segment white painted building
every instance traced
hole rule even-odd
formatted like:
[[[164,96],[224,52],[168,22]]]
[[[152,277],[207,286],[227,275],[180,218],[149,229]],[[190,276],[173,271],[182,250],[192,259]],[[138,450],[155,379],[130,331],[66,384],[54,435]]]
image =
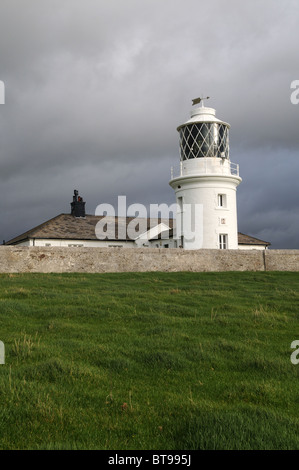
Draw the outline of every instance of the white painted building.
[[[177,230],[181,245],[187,249],[238,249],[238,239],[236,189],[242,180],[239,174],[239,166],[231,162],[229,156],[229,124],[217,118],[214,109],[198,105],[191,110],[191,118],[177,129],[180,135],[180,170],[178,175],[173,176],[169,184],[174,189],[178,208],[177,217]],[[191,224],[190,214],[193,214],[193,228]]]

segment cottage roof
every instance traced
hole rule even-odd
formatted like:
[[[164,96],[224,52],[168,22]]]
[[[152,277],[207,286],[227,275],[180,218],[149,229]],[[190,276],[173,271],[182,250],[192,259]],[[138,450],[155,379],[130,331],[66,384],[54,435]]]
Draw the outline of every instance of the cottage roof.
[[[58,239],[81,240],[98,240],[95,229],[98,222],[106,216],[85,215],[85,217],[75,217],[70,214],[61,214],[37,226],[10,240],[5,243],[8,245],[13,245],[29,239]],[[117,217],[106,217],[106,222],[108,222],[108,228],[107,235],[108,239],[123,240],[131,240],[127,233],[127,228],[130,222],[136,219],[135,217]],[[148,218],[146,221],[146,230],[149,230],[152,226],[164,221],[164,219],[152,219]],[[172,227],[173,223],[172,219],[167,220],[167,225]],[[113,222],[113,226],[109,224],[109,222]],[[114,234],[114,224],[115,226],[115,237]],[[125,236],[121,236],[124,232]],[[141,220],[144,224],[144,219]]]
[[[77,240],[98,240],[95,230],[97,224],[104,216],[87,215],[83,218],[77,218],[70,214],[63,213],[41,224],[6,242],[6,245],[13,245],[29,239],[54,239]],[[133,239],[128,236],[127,231],[128,224],[136,218],[134,217],[119,217],[107,217],[105,221],[110,221],[115,223],[115,238],[114,235],[114,230],[109,232],[109,223],[108,226],[107,239],[111,239],[127,241]],[[269,246],[270,243],[248,235],[238,232],[238,245],[260,245]],[[176,222],[172,219],[152,219],[148,218],[146,221],[146,230],[148,230],[156,224],[163,222],[170,226],[169,234],[170,239],[173,235],[173,228]],[[157,238],[163,238],[162,233]],[[126,233],[125,238],[121,235]],[[121,234],[119,238],[118,234]]]
[[[271,243],[254,237],[238,232],[238,244],[241,245],[264,245],[268,246],[272,244]]]

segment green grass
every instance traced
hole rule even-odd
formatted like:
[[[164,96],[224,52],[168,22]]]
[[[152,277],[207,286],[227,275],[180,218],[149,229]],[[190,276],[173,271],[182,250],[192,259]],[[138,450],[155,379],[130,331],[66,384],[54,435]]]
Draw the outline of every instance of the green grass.
[[[5,343],[6,361],[0,368],[0,449],[105,449],[110,450],[141,449],[152,450],[233,449],[299,449],[299,420],[298,367],[290,362],[291,342],[298,338],[299,297],[299,273],[245,273],[230,273],[48,274],[0,274],[0,339]]]

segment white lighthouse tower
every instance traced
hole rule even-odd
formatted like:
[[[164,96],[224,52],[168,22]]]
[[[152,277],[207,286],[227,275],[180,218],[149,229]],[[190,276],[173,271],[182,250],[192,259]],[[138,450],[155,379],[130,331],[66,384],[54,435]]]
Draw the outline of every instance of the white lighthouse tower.
[[[178,176],[172,175],[169,185],[175,190],[177,206],[177,237],[179,245],[186,249],[238,249],[237,209],[236,200],[236,188],[242,180],[239,175],[239,166],[231,162],[229,156],[229,124],[216,118],[215,109],[206,107],[202,98],[194,99],[190,119],[178,127],[180,147],[180,171]]]

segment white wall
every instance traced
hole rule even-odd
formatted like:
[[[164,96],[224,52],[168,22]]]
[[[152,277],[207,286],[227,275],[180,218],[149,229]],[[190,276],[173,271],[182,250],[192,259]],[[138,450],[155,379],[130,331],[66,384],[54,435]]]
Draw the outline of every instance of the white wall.
[[[94,248],[119,247],[126,248],[142,248],[146,247],[153,248],[179,248],[179,242],[175,239],[171,238],[169,239],[156,239],[147,241],[146,246],[139,246],[133,241],[124,242],[110,241],[97,240],[93,241],[83,240],[61,240],[45,239],[33,240],[27,241],[19,243],[17,246],[31,246],[46,247],[44,246],[59,247],[80,246]],[[261,245],[238,245],[238,249],[243,250],[265,250],[265,246]]]
[[[219,249],[219,234],[228,234],[228,249],[238,249],[238,243],[237,213],[236,200],[236,184],[232,180],[219,177],[207,177],[201,178],[197,176],[179,181],[175,188],[177,200],[181,197],[184,204],[198,204],[202,205],[203,215],[202,223],[203,229],[203,237],[201,242],[201,246],[185,240],[184,247],[187,249],[197,249],[201,248],[208,249]],[[226,207],[218,207],[218,194],[226,194]]]
[[[26,245],[25,243],[20,246],[39,246],[64,247],[68,247],[72,246],[74,247],[78,246],[89,247],[117,247],[130,248],[134,247],[134,241],[130,241],[126,242],[120,241],[90,240],[75,240],[53,239],[35,239],[34,241],[30,239],[30,245],[27,241]]]
[[[262,250],[269,249],[267,248],[263,245],[245,245],[241,244],[243,245],[239,245],[239,249],[242,250]]]

